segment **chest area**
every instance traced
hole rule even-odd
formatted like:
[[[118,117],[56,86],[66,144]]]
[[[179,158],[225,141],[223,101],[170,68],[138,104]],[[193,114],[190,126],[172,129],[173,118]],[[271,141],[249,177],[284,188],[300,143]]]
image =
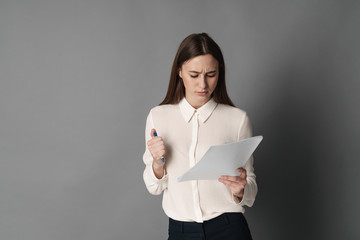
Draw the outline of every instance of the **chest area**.
[[[177,119],[173,119],[169,118],[166,122],[164,122],[156,127],[159,133],[163,137],[164,141],[169,147],[177,149],[181,151],[187,151],[192,145],[196,144],[197,148],[205,150],[211,146],[216,145],[237,141],[238,133],[238,125],[226,120],[227,119],[222,119],[215,121],[211,119],[203,123],[200,119],[193,117],[190,122],[186,122],[183,118]]]

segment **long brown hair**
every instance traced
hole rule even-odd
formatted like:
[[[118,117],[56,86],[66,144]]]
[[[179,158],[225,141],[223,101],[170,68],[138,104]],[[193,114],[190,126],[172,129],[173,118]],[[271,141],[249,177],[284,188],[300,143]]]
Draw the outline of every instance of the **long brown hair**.
[[[217,85],[212,95],[215,102],[229,105],[234,106],[227,93],[225,81],[225,65],[223,56],[220,48],[212,38],[206,33],[200,33],[198,34],[192,34],[185,38],[181,43],[174,59],[171,71],[169,84],[166,96],[160,105],[167,104],[177,104],[185,95],[185,88],[182,80],[179,75],[179,70],[183,63],[197,56],[202,55],[211,54],[218,62],[219,71],[219,75]]]

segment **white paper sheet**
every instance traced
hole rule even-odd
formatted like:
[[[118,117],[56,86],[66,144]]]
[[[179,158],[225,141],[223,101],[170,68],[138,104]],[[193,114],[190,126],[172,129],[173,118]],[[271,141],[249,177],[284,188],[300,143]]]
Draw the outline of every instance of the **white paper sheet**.
[[[243,167],[252,154],[255,150],[264,137],[261,136],[256,136],[236,142],[213,146],[210,147],[198,163],[191,168],[182,175],[177,178],[179,182],[183,181],[196,180],[205,180],[218,179],[220,176],[225,175],[235,176],[238,175],[237,168]]]

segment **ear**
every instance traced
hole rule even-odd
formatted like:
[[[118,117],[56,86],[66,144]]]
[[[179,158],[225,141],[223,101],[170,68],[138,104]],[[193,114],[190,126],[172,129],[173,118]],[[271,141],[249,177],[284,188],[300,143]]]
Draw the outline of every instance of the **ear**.
[[[178,73],[180,78],[183,78],[182,74],[182,70],[183,69],[179,68]]]

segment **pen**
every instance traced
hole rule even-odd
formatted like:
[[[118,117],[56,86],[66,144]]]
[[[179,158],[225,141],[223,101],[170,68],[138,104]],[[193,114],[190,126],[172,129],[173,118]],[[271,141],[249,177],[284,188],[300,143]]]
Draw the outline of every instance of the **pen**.
[[[165,161],[165,157],[164,159],[163,155],[161,159],[164,164]],[[157,132],[155,130],[154,134],[155,138],[157,136]]]

